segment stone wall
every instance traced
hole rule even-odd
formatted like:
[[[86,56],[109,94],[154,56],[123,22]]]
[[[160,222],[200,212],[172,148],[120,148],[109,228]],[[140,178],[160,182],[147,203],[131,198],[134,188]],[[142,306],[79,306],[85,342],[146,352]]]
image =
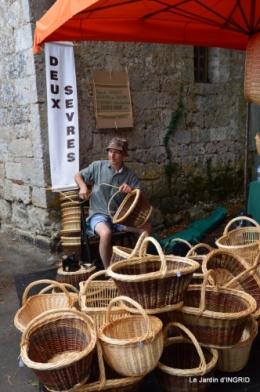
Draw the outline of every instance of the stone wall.
[[[74,48],[75,53],[79,109],[80,141],[80,169],[95,159],[106,158],[105,147],[110,139],[117,135],[127,137],[130,147],[130,155],[126,163],[135,169],[141,181],[142,187],[153,206],[163,210],[177,211],[186,203],[185,194],[189,189],[189,177],[205,175],[205,161],[210,158],[214,169],[231,163],[234,170],[240,166],[244,148],[245,102],[243,91],[243,81],[245,56],[243,52],[213,48],[209,50],[209,84],[194,84],[193,67],[193,47],[183,46],[131,43],[80,42]],[[45,0],[36,3],[32,0],[7,0],[0,5],[1,46],[0,75],[1,80],[0,119],[2,131],[0,135],[0,213],[1,229],[15,236],[19,236],[40,246],[57,246],[60,233],[60,220],[59,195],[48,191],[50,184],[44,50],[36,55],[32,53],[33,35],[35,23],[55,1]],[[119,71],[126,70],[129,74],[134,120],[134,127],[130,129],[117,129],[97,130],[95,124],[92,75],[92,69]],[[182,98],[185,109],[183,118],[170,142],[173,160],[181,168],[173,180],[172,186],[175,191],[170,199],[163,167],[167,164],[164,140],[172,114],[177,108],[181,86],[183,86]]]

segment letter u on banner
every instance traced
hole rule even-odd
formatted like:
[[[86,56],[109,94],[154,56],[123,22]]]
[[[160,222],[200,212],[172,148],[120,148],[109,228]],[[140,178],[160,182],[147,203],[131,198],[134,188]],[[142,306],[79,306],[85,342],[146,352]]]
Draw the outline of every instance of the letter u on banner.
[[[77,188],[74,179],[74,174],[79,171],[79,147],[78,124],[78,107],[76,77],[73,43],[67,42],[57,42],[53,43],[45,43],[46,80],[47,88],[48,129],[50,164],[51,172],[52,190],[57,191],[68,190]]]

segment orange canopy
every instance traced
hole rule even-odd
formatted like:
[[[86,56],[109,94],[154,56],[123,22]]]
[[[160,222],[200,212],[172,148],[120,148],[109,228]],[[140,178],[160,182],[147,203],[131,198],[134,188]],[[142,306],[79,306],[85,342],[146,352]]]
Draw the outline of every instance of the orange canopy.
[[[246,50],[249,38],[260,31],[259,21],[260,17],[260,0],[58,0],[36,24],[33,52],[37,53],[41,48],[42,43],[57,41],[110,41],[141,42],[194,45],[225,48],[241,50]]]

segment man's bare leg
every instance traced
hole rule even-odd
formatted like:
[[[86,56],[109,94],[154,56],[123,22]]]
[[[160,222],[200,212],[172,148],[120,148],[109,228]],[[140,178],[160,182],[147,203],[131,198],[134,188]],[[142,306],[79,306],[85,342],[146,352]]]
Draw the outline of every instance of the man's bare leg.
[[[105,269],[107,269],[110,264],[110,262],[112,255],[112,245],[111,247],[112,232],[104,222],[101,222],[97,224],[95,228],[95,232],[99,235],[100,239],[99,246],[99,253]]]

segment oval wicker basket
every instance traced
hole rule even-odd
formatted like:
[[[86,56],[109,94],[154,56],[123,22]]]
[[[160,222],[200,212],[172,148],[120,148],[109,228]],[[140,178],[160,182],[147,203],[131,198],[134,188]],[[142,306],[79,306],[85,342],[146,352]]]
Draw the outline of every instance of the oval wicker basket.
[[[239,343],[235,346],[231,348],[222,349],[218,349],[219,356],[217,364],[217,370],[228,372],[236,372],[242,370],[246,366],[248,362],[253,341],[258,333],[258,324],[256,320],[250,315],[242,335]]]
[[[169,313],[173,320],[185,325],[196,337],[200,344],[208,346],[218,348],[230,347],[236,345],[240,340],[249,316],[255,311],[257,306],[254,298],[243,291],[237,290],[217,286],[211,286],[207,285],[209,275],[214,277],[216,273],[212,270],[207,271],[202,285],[192,285],[188,287],[184,297],[184,304],[181,308],[177,309],[173,312]]]
[[[69,293],[65,287],[61,284],[55,281],[45,279],[47,280],[40,280],[33,282],[27,286],[23,294],[22,301],[22,306],[17,312],[14,319],[14,324],[16,328],[23,332],[28,324],[35,318],[39,315],[46,311],[56,309],[71,308],[77,304],[79,299],[77,294],[73,293]],[[27,298],[29,293],[32,288],[38,285],[43,285],[41,284],[51,285],[60,289],[63,292],[52,294],[54,293],[49,294],[43,292],[32,296]]]
[[[157,365],[155,372],[160,385],[163,391],[171,392],[180,391],[202,392],[208,390],[210,383],[210,379],[214,374],[218,359],[218,351],[215,349],[207,347],[201,347],[195,337],[184,325],[174,322],[170,322],[166,327],[164,331],[164,347],[162,355]],[[167,334],[170,328],[177,327],[184,331],[189,338],[189,341],[179,336],[167,338]],[[207,380],[209,380],[202,383],[200,381],[200,375]]]
[[[72,309],[57,309],[46,312],[30,322],[27,327],[22,336],[21,345],[21,358],[25,365],[33,371],[36,376],[45,386],[48,390],[57,391],[65,391],[82,385],[86,383],[90,375],[93,353],[96,343],[96,333],[91,318],[76,310]]]
[[[106,361],[110,367],[120,374],[126,376],[144,376],[154,369],[161,355],[163,348],[163,340],[162,323],[160,319],[154,316],[148,316],[142,307],[136,301],[124,296],[120,296],[111,300],[106,312],[106,323],[99,328],[98,333],[98,337],[101,343],[103,354]],[[110,311],[114,303],[119,301],[125,301],[129,303],[138,310],[140,314],[131,315],[112,320],[110,316]]]
[[[128,259],[137,256],[140,250],[141,245],[144,239],[144,238],[148,237],[148,233],[147,232],[143,232],[139,237],[134,249],[128,248],[122,246],[118,246],[116,245],[112,247],[112,258],[111,256],[110,264],[126,259]]]
[[[152,237],[148,237],[143,240],[140,250],[140,256],[120,261],[109,266],[107,270],[108,276],[112,277],[116,284],[119,294],[127,296],[138,302],[148,313],[153,314],[158,313],[180,307],[183,301],[184,293],[188,286],[192,278],[193,273],[199,268],[199,264],[195,261],[182,257],[164,255],[160,244]],[[158,255],[148,255],[145,253],[148,242],[152,242],[158,251]]]
[[[119,192],[115,192],[109,201],[108,206],[108,211],[111,218],[114,224],[119,224],[117,223],[123,224],[126,226],[134,227],[138,228],[144,225],[149,218],[151,214],[152,210],[152,206],[148,203],[143,194],[139,189],[136,189],[131,192],[127,194],[121,203],[114,216],[112,218],[110,210],[111,203],[113,199]]]

